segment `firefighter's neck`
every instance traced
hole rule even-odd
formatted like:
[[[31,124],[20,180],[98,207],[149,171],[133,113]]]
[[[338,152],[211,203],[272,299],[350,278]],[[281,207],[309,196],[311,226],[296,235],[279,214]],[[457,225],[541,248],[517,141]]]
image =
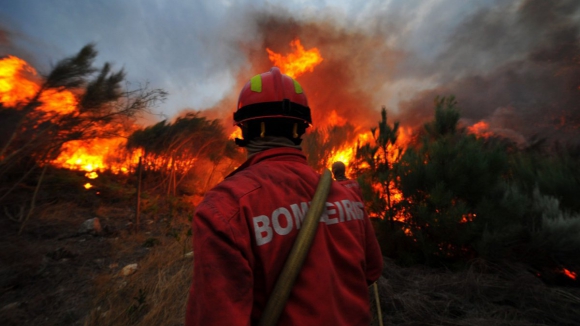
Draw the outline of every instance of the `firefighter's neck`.
[[[264,137],[260,137],[250,140],[246,146],[248,159],[249,158],[262,151],[269,149],[283,147],[288,147],[297,149],[302,150],[301,146],[296,144],[291,140],[284,137],[266,136]]]

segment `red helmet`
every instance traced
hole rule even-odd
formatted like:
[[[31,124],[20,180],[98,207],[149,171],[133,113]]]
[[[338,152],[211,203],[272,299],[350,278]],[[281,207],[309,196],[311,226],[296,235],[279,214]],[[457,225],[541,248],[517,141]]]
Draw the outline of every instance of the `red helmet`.
[[[298,82],[289,76],[281,73],[278,67],[273,67],[267,72],[252,77],[250,81],[245,84],[240,93],[238,103],[238,108],[234,115],[234,125],[239,125],[245,121],[264,118],[286,118],[299,120],[308,124],[312,123],[310,110],[308,106],[308,102],[302,88]]]

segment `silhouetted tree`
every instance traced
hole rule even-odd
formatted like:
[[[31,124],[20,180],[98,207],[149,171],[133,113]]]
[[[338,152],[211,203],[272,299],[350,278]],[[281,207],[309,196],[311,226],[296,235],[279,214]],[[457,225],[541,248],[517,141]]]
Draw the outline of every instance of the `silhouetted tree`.
[[[47,76],[41,80],[38,90],[31,98],[12,107],[0,106],[0,121],[4,136],[0,141],[0,201],[13,191],[16,185],[22,182],[39,166],[44,166],[59,155],[62,145],[69,141],[111,137],[116,135],[117,130],[124,126],[124,120],[146,111],[154,104],[164,99],[166,95],[164,91],[157,89],[152,90],[142,87],[129,91],[122,86],[125,76],[124,70],[112,71],[110,64],[106,63],[99,69],[93,66],[97,53],[93,44],[84,46],[76,55],[60,60]],[[44,110],[40,108],[50,95],[58,94],[66,91],[75,96],[76,104],[73,110],[62,112],[55,110]],[[41,185],[38,181],[37,188]]]

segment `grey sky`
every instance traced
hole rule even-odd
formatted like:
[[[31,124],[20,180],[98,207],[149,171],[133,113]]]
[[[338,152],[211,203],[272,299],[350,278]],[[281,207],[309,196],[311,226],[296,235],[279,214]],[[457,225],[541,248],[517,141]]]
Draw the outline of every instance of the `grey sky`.
[[[396,24],[400,27],[397,33],[386,36],[385,41],[409,51],[426,60],[434,58],[439,50],[440,43],[462,18],[490,1],[439,0],[423,1],[223,1],[103,0],[98,1],[76,0],[3,0],[0,12],[1,27],[8,31],[11,44],[0,55],[15,53],[22,55],[40,71],[47,72],[51,64],[64,57],[75,53],[86,43],[95,42],[100,53],[97,60],[111,62],[118,68],[124,67],[131,82],[149,82],[151,86],[166,89],[170,94],[168,101],[159,108],[170,117],[183,108],[202,109],[213,105],[222,98],[238,90],[234,89],[236,72],[247,63],[246,55],[239,47],[239,42],[259,41],[261,34],[252,21],[252,13],[285,11],[296,19],[313,19],[331,16],[345,28],[354,27],[367,29],[371,32],[385,24]],[[388,17],[398,21],[382,21]]]
[[[567,128],[576,134],[580,127],[580,113],[576,106],[580,101],[580,67],[576,59],[580,53],[580,2],[576,0],[442,0],[296,1],[172,0],[0,0],[0,55],[15,54],[30,62],[41,72],[48,72],[51,63],[75,53],[86,43],[95,42],[100,53],[98,60],[112,62],[116,68],[124,68],[131,83],[149,82],[151,87],[165,89],[171,95],[157,110],[171,118],[184,109],[210,109],[225,118],[234,109],[241,82],[271,66],[265,51],[266,46],[284,54],[292,37],[300,37],[307,48],[317,46],[325,60],[313,73],[298,78],[305,85],[313,110],[336,111],[351,121],[364,125],[375,121],[370,118],[383,105],[405,124],[418,126],[433,115],[433,97],[440,95],[456,94],[466,123],[486,120],[497,130],[509,128],[509,134],[518,134],[519,139],[529,137],[543,128],[550,134]]]

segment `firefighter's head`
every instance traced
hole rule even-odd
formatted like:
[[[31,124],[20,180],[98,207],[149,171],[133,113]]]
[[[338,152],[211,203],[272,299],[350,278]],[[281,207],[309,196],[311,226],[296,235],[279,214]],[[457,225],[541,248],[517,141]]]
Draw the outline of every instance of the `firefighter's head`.
[[[332,164],[332,172],[335,179],[338,180],[344,179],[346,178],[345,174],[346,170],[345,164],[344,163],[340,161],[337,161]]]
[[[234,124],[240,127],[242,131],[243,139],[236,139],[236,144],[242,147],[246,146],[249,141],[256,138],[269,136],[284,137],[292,140],[295,144],[299,145],[301,141],[301,136],[312,122],[307,99],[301,86],[296,80],[280,72],[279,68],[273,67],[267,72],[254,76],[245,85],[240,92],[237,109],[234,115]]]

